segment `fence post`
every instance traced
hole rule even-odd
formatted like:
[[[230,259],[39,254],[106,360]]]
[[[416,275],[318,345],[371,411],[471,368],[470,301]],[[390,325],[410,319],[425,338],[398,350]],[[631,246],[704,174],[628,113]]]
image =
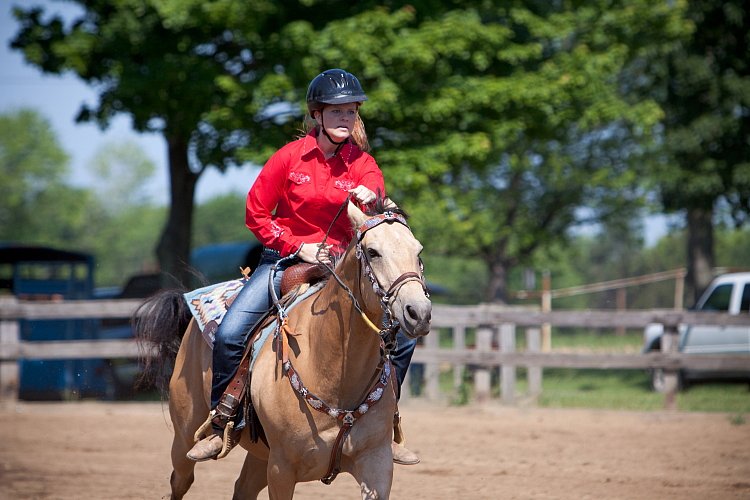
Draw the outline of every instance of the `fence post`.
[[[616,289],[616,310],[619,312],[627,310],[627,288],[621,287]],[[626,333],[626,328],[623,326],[616,326],[616,335],[620,336],[624,336]]]
[[[18,359],[6,359],[3,355],[0,359],[0,402],[8,403],[12,403],[18,400],[20,371]],[[7,349],[15,349],[18,345],[20,337],[20,328],[18,320],[0,320],[0,352],[7,355]],[[12,305],[18,301],[14,296],[7,298],[0,298],[5,304]]]
[[[544,313],[549,313],[552,309],[551,275],[548,270],[543,273],[542,283],[541,312]],[[547,322],[542,324],[542,343],[541,347],[543,352],[551,352],[551,324]]]
[[[490,398],[491,382],[490,369],[486,366],[480,366],[475,372],[474,377],[476,402],[481,403],[487,402]],[[478,354],[491,351],[491,347],[493,334],[493,329],[489,326],[484,325],[477,328],[476,335],[476,349]]]
[[[665,368],[664,373],[665,395],[664,408],[668,410],[676,410],[676,395],[678,388],[678,371],[674,369]],[[678,349],[679,338],[678,325],[677,321],[670,321],[664,323],[664,331],[661,342],[661,352],[668,355],[677,353]]]
[[[457,351],[463,351],[465,348],[466,325],[455,325],[453,328],[453,349]],[[453,368],[453,388],[456,393],[459,393],[463,385],[463,380],[465,368],[465,364],[456,363]]]
[[[424,389],[426,398],[431,401],[437,401],[440,396],[439,383],[440,367],[438,362],[429,362],[424,364],[424,381],[425,385]],[[440,329],[436,329],[428,335],[423,337],[424,347],[431,350],[435,350],[439,348],[439,343]]]
[[[684,270],[677,274],[675,278],[674,301],[674,310],[683,310],[683,304],[684,290],[686,274]]]
[[[542,366],[527,366],[527,378],[529,394],[534,404],[538,403],[538,398],[542,391]],[[526,350],[530,353],[539,353],[541,349],[541,333],[539,328],[526,328]]]
[[[516,366],[508,363],[503,363],[501,367],[501,399],[503,403],[513,403],[515,399],[516,371]],[[500,351],[504,353],[513,353],[516,351],[515,332],[515,324],[504,323],[500,327]]]

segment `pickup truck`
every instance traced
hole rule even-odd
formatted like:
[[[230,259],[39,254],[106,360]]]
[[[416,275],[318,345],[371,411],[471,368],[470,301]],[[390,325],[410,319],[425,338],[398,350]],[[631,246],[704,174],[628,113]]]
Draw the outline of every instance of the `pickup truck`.
[[[694,326],[679,326],[679,339],[678,348],[680,352],[688,354],[737,354],[748,355],[748,370],[740,372],[718,372],[683,370],[680,374],[679,380],[682,387],[686,386],[688,382],[703,379],[723,379],[750,380],[750,326],[740,326],[692,325]],[[722,274],[714,279],[691,310],[696,311],[726,312],[733,315],[742,314],[750,314],[750,272]],[[649,324],[644,331],[644,343],[643,352],[648,352],[661,350],[662,324]],[[651,386],[656,391],[661,392],[665,390],[663,369],[651,370]]]

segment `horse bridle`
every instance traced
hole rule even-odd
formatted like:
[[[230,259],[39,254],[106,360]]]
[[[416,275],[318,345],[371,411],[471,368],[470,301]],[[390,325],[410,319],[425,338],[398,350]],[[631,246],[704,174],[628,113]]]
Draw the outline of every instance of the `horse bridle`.
[[[365,274],[370,282],[374,292],[379,298],[384,315],[382,328],[379,328],[369,319],[351,290],[341,279],[330,264],[319,260],[320,264],[326,267],[330,274],[347,293],[352,301],[353,305],[369,328],[379,334],[384,343],[385,355],[389,354],[396,346],[396,335],[400,325],[393,317],[391,309],[391,303],[403,285],[409,281],[417,281],[421,286],[426,297],[430,297],[425,283],[423,271],[423,262],[419,259],[420,273],[412,271],[406,272],[397,277],[388,289],[384,291],[373,271],[368,257],[362,248],[362,241],[366,232],[381,224],[397,222],[410,229],[405,217],[397,212],[387,210],[380,214],[369,217],[356,231],[356,243],[355,254],[360,266],[360,275]],[[269,291],[277,308],[279,319],[283,320],[286,316],[286,312],[277,297],[273,284],[273,277],[279,265],[283,262],[297,257],[297,252],[281,259],[274,264],[273,269],[269,277]],[[327,239],[328,234],[338,218],[340,217],[350,200],[350,195],[339,208],[329,227],[323,242]]]
[[[385,292],[383,288],[372,269],[369,258],[362,248],[362,240],[366,232],[383,223],[397,222],[409,229],[407,222],[402,215],[392,211],[386,211],[368,219],[357,229],[356,236],[357,240],[355,254],[362,268],[362,273],[368,278],[375,293],[379,298],[384,313],[383,328],[378,331],[385,343],[386,353],[395,347],[395,338],[399,325],[398,321],[393,319],[391,303],[395,298],[403,285],[410,281],[417,281],[421,286],[426,297],[430,296],[425,284],[422,261],[419,259],[420,272],[408,271],[397,277]],[[363,314],[361,307],[355,306]],[[353,295],[352,299],[356,301]]]

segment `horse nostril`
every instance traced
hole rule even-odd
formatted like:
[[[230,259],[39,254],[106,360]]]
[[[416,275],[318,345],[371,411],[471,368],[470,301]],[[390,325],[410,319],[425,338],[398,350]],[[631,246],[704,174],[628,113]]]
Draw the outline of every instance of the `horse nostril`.
[[[407,305],[406,308],[407,313],[410,318],[416,321],[419,321],[420,319],[419,313],[415,310],[415,308],[410,305]]]

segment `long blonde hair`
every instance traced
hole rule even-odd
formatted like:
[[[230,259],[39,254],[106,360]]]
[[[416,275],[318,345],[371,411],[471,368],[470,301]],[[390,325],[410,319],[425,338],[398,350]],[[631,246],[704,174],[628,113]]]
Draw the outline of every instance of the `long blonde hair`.
[[[351,137],[355,143],[362,151],[367,152],[371,151],[364,124],[358,112],[352,132]],[[313,130],[318,129],[318,123],[310,114],[306,114],[303,123],[303,129],[300,137],[303,137]]]

